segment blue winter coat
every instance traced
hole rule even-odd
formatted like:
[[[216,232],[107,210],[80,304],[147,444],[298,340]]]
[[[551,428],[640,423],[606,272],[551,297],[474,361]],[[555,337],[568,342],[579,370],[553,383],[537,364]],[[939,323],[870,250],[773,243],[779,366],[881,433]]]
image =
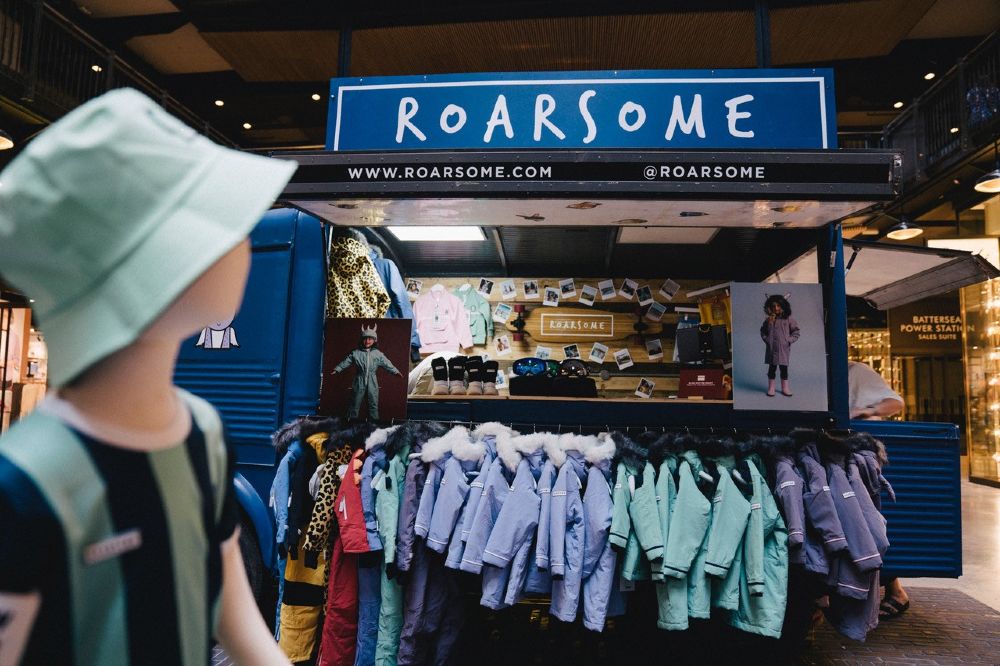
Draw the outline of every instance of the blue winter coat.
[[[791,456],[778,456],[775,462],[775,484],[774,493],[778,502],[786,523],[788,538],[789,559],[791,564],[805,564],[804,542],[805,538],[805,522],[803,493],[804,481]]]
[[[270,498],[270,504],[274,511],[276,526],[276,533],[275,538],[279,548],[283,550],[288,528],[288,512],[290,496],[290,482],[293,471],[302,453],[302,445],[296,440],[290,446],[278,465],[271,489]]]
[[[847,550],[847,542],[842,524],[835,506],[825,467],[820,462],[820,457],[815,444],[807,444],[797,454],[798,465],[804,481],[803,500],[807,522],[804,546],[805,566],[807,570],[824,576],[829,574],[829,561],[839,553]]]
[[[603,631],[607,616],[624,613],[624,600],[615,576],[617,555],[609,540],[609,535],[613,510],[610,468],[610,461],[597,459],[588,469],[586,489],[583,498],[584,520],[584,550],[582,566],[583,586],[583,624],[588,630]]]
[[[583,454],[571,450],[561,467],[552,490],[549,541],[549,567],[553,581],[550,614],[564,622],[573,622],[577,616],[582,591],[585,519],[581,490],[587,474]]]
[[[421,343],[416,327],[416,322],[406,288],[398,268],[393,261],[378,256],[376,252],[372,249],[370,256],[381,281],[391,299],[390,305],[386,314],[387,318],[411,319],[411,347],[420,347]]]

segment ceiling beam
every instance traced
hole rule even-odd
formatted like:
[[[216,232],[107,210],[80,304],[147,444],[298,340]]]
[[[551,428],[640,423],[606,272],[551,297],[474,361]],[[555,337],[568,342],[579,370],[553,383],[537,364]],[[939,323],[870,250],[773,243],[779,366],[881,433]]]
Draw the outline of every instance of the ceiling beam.
[[[106,41],[109,36],[114,41],[123,43],[134,37],[167,34],[172,33],[190,22],[187,16],[180,12],[173,13],[118,17],[99,19],[93,19]]]
[[[489,227],[489,232],[495,245],[502,268],[505,277],[510,277],[510,272],[506,255],[501,236],[497,227]]]

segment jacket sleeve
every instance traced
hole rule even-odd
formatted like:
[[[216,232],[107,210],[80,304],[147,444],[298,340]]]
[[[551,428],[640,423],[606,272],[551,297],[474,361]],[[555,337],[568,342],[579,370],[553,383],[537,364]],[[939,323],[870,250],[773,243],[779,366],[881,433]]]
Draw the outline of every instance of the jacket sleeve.
[[[789,342],[792,343],[796,342],[800,336],[800,330],[798,325],[795,319],[788,317],[789,329]]]
[[[375,491],[372,485],[373,478],[375,471],[375,458],[369,454],[365,459],[362,469],[362,478],[360,488],[367,537],[371,551],[381,550],[382,546],[378,528],[378,522],[375,510]]]
[[[764,534],[763,493],[768,491],[763,486],[763,479],[757,474],[753,474],[753,492],[750,507],[750,512],[743,544],[743,564],[750,597],[758,597],[763,595],[764,587]]]
[[[607,546],[612,517],[613,507],[610,488],[602,472],[592,467],[588,472],[588,481],[585,493],[584,517],[585,523],[584,534],[585,532],[582,572],[583,578],[587,579],[595,572]]]
[[[465,307],[457,297],[454,297],[457,305],[453,310],[452,315],[452,324],[453,330],[457,332],[458,342],[462,349],[470,348],[474,346],[471,332],[471,327],[466,320]]]
[[[542,570],[547,570],[549,566],[549,530],[551,506],[551,494],[556,475],[556,468],[548,461],[544,466],[538,484],[538,490],[540,502],[539,515],[536,538],[536,566]]]
[[[379,364],[388,371],[392,374],[396,375],[400,375],[400,371],[394,366],[385,354],[380,352],[379,355]]]
[[[831,491],[826,478],[826,471],[817,463],[806,467],[805,471],[806,485],[803,491],[803,504],[810,524],[819,534],[823,543],[823,547],[826,552],[832,554],[838,553],[847,549],[847,543],[843,528],[834,503]]]
[[[708,575],[724,578],[727,574],[743,539],[750,511],[750,504],[727,474],[722,473],[713,502],[713,518],[709,533],[705,570]]]
[[[626,547],[632,527],[629,506],[631,502],[631,495],[627,478],[627,466],[623,463],[618,463],[613,490],[613,511],[609,537],[612,547],[622,550]]]
[[[479,304],[479,313],[484,319],[487,339],[493,338],[495,330],[490,304],[488,300],[482,297]]]
[[[420,492],[423,479],[423,462],[418,459],[410,461],[407,467],[403,485],[403,493],[398,511],[396,566],[401,572],[408,572],[413,558],[416,533],[414,529],[420,498]]]
[[[566,567],[566,537],[568,516],[567,479],[569,472],[569,465],[562,465],[552,489],[549,524],[549,568],[553,577],[561,577],[565,575]]]
[[[438,465],[432,463],[427,465],[428,469],[425,478],[414,523],[414,530],[418,536],[426,539],[429,530],[432,517],[442,476],[442,471]]]
[[[678,493],[675,502],[674,517],[679,515],[680,519],[671,521],[663,567],[664,575],[675,578],[682,578],[687,575],[693,561],[700,549],[708,527],[710,504],[698,487],[688,462],[684,461],[680,464]]]
[[[647,462],[643,468],[642,477],[642,484],[637,488],[629,506],[629,513],[632,525],[644,554],[649,561],[661,559],[664,553],[664,546],[657,507],[655,489],[655,471],[652,465]]]
[[[306,566],[310,568],[316,568],[319,554],[325,550],[328,542],[333,521],[340,478],[335,468],[329,468],[322,478],[317,496],[315,506],[307,529],[303,548]]]
[[[292,559],[297,559],[299,542],[302,531],[308,524],[313,508],[313,500],[309,493],[309,481],[318,464],[318,459],[314,449],[308,445],[303,447],[301,456],[291,476],[290,494],[288,516],[288,527],[285,539],[286,550]]]
[[[761,326],[760,330],[760,334],[763,341],[767,342],[769,331],[769,322],[766,318]]]
[[[280,551],[284,554],[284,545],[286,533],[288,529],[288,513],[290,478],[291,474],[290,463],[293,454],[288,450],[279,464],[272,485],[270,495],[270,504],[274,512],[276,527],[275,539]]]
[[[350,366],[353,360],[353,352],[351,352],[339,363],[334,367],[333,372],[335,374],[341,372]]]
[[[460,461],[453,457],[447,461],[434,506],[426,539],[427,546],[436,552],[441,553],[445,552],[452,534],[469,491],[469,485]]]
[[[480,573],[482,569],[484,551],[494,526],[495,518],[502,504],[502,500],[496,496],[497,483],[493,482],[495,477],[502,474],[500,467],[501,463],[498,459],[491,466],[485,482],[481,498],[477,506],[461,563],[460,569],[470,573]]]
[[[383,546],[385,563],[391,563],[395,561],[399,497],[398,490],[394,487],[393,474],[393,468],[399,464],[396,460],[390,462],[389,472],[379,471],[373,480],[375,484],[375,508],[378,525],[379,535]]]
[[[779,463],[776,467],[775,494],[782,510],[787,527],[788,535],[788,547],[789,551],[804,544],[804,527],[803,483],[801,478],[789,463]]]
[[[529,478],[525,484],[525,479],[515,479],[514,489],[509,493],[504,502],[483,552],[483,562],[498,567],[506,567],[525,543],[529,541],[538,524],[540,500],[533,487],[530,470],[523,462],[519,474],[526,474]]]
[[[479,472],[470,484],[467,500],[461,516],[460,537],[463,543],[467,541],[471,532],[477,510],[482,498],[485,482],[493,463],[489,464],[484,464]]]

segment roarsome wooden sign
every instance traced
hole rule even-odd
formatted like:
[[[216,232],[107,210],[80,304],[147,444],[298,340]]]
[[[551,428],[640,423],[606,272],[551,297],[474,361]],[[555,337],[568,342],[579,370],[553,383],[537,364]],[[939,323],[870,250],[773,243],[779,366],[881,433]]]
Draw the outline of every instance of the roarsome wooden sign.
[[[637,334],[635,327],[637,320],[635,314],[576,308],[560,307],[556,308],[540,307],[525,314],[525,333],[534,340],[542,342],[586,342],[622,340]],[[661,324],[645,320],[646,326],[644,333],[648,335],[657,335],[663,330]],[[512,331],[516,331],[512,320],[507,322],[507,328]]]

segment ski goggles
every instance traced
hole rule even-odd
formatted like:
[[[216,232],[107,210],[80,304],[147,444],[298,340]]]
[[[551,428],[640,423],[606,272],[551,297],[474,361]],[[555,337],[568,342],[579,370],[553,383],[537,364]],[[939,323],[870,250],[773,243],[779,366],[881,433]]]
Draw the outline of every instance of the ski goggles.
[[[546,375],[555,377],[559,374],[559,363],[555,361],[531,357],[519,359],[512,364],[512,371],[519,376],[541,376]]]
[[[578,359],[567,359],[562,362],[559,367],[559,375],[566,377],[586,377],[589,375],[589,371],[584,363]]]

